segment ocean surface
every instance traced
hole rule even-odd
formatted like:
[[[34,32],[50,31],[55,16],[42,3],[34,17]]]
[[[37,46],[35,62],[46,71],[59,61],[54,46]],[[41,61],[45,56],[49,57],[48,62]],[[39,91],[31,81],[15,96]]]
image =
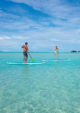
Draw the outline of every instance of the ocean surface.
[[[23,61],[23,54],[21,53],[0,53],[0,113],[80,113],[80,53],[59,53],[55,62],[54,57],[54,53],[31,53],[31,55],[34,59],[34,61],[33,63],[42,63],[40,64],[26,64],[28,65],[20,64],[7,64],[10,63],[22,63]],[[29,56],[28,61],[30,63],[32,63],[31,58]]]

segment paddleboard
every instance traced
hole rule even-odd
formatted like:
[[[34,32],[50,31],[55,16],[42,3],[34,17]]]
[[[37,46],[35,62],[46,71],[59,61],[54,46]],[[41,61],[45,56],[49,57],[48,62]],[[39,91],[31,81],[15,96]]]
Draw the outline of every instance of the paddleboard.
[[[71,61],[69,60],[41,60],[44,61]]]
[[[41,63],[8,63],[6,64],[15,65],[32,65],[35,64],[33,65],[43,64]]]

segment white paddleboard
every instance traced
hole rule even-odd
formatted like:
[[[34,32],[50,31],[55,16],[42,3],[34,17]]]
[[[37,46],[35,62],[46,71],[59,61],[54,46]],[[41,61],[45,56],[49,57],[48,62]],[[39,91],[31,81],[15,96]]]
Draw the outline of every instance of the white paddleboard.
[[[58,61],[71,61],[69,60],[41,60],[44,61],[55,61],[53,62]]]
[[[35,64],[33,65],[41,64],[43,63],[8,63],[6,64],[15,65],[32,65]]]

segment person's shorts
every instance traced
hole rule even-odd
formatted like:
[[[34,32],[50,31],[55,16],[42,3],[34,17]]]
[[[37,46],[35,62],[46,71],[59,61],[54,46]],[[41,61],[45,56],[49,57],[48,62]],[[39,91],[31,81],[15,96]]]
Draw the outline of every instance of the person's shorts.
[[[24,56],[28,57],[28,54],[25,52],[23,52]]]

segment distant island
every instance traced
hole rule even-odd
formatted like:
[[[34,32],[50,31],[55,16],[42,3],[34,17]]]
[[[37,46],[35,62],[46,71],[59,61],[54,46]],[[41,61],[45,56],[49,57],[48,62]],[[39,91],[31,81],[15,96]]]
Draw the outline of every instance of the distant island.
[[[74,50],[70,51],[73,53],[78,52],[80,52],[80,51]]]

